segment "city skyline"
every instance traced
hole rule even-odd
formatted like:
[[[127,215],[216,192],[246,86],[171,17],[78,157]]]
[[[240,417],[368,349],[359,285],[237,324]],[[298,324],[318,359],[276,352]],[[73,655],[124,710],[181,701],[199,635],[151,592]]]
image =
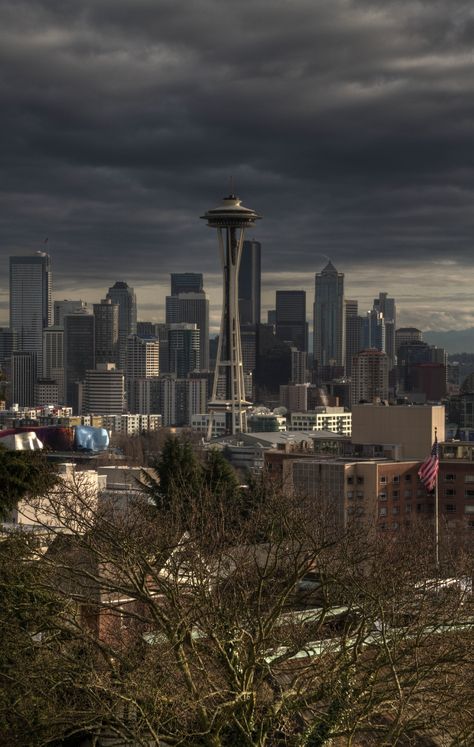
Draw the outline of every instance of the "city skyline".
[[[474,324],[471,291],[474,261],[471,249],[473,231],[472,126],[471,8],[464,2],[419,4],[342,0],[275,3],[270,15],[261,0],[230,5],[204,0],[192,5],[125,1],[114,6],[87,0],[79,5],[27,0],[19,6],[7,4],[0,13],[0,36],[5,85],[1,90],[3,167],[0,242],[4,256],[23,255],[43,248],[45,237],[55,266],[55,297],[83,297],[90,303],[99,301],[105,289],[118,277],[135,287],[144,318],[163,318],[153,297],[168,285],[169,272],[204,272],[214,318],[220,305],[212,238],[197,229],[199,215],[227,192],[231,174],[238,194],[259,207],[265,221],[252,238],[262,243],[262,267],[266,284],[262,307],[265,312],[276,289],[311,288],[311,277],[330,259],[347,277],[347,293],[369,309],[371,296],[384,287],[398,299],[402,324],[410,322],[423,329],[461,329]],[[7,272],[0,276],[0,318],[6,322]],[[223,23],[227,31],[222,38],[213,31]]]

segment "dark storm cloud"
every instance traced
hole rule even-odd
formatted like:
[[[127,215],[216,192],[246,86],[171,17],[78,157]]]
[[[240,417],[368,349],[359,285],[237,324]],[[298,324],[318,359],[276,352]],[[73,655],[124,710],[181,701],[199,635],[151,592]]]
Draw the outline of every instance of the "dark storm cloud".
[[[57,287],[105,287],[119,276],[138,284],[161,279],[172,269],[215,270],[216,254],[213,235],[197,218],[227,190],[230,173],[246,202],[265,214],[257,232],[265,246],[264,267],[278,274],[293,270],[310,274],[322,267],[321,255],[329,255],[344,270],[374,262],[398,264],[447,257],[472,266],[474,119],[472,54],[474,15],[468,2],[369,2],[358,0],[242,0],[238,3],[214,0],[94,0],[79,2],[3,2],[0,14],[2,207],[0,217],[0,238],[3,255],[33,250],[49,235]]]

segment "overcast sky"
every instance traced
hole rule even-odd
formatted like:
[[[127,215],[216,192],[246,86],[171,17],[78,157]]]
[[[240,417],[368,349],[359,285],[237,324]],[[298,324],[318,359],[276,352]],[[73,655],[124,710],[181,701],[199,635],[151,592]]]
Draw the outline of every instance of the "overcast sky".
[[[215,323],[219,314],[220,282],[215,235],[198,217],[228,192],[230,174],[243,201],[264,215],[253,235],[263,243],[264,308],[273,307],[275,288],[308,290],[308,315],[313,301],[314,273],[321,270],[329,256],[346,278],[346,296],[360,299],[362,310],[381,289],[397,298],[400,323],[435,329],[463,328],[474,324],[474,127],[474,5],[456,0],[381,0],[89,0],[2,0],[0,8],[0,243],[2,260],[0,322],[8,323],[8,256],[41,250],[46,236],[53,263],[55,297],[99,300],[116,280],[125,280],[137,290],[140,319],[162,320],[170,271],[204,271]]]

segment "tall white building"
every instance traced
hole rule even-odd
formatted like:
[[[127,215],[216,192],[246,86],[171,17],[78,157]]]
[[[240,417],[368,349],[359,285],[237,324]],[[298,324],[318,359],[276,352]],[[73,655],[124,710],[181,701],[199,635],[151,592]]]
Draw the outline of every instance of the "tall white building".
[[[10,256],[10,327],[16,331],[18,350],[35,354],[37,359],[37,371],[42,370],[43,329],[52,324],[51,267],[50,256],[44,252],[39,252],[29,256]]]

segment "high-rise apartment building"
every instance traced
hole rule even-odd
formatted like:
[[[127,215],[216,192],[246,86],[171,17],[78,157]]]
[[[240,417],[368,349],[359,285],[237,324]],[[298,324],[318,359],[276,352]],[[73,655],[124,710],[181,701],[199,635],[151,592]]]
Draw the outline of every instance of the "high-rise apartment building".
[[[171,273],[171,295],[176,296],[182,293],[203,293],[203,277],[202,273],[196,273],[186,272],[184,273]]]
[[[41,371],[42,361],[43,329],[52,324],[52,296],[51,263],[49,255],[44,252],[39,252],[30,256],[10,256],[10,328],[16,331],[19,351],[34,353],[37,357],[37,371]]]
[[[93,310],[95,329],[95,357],[96,365],[110,363],[115,363],[118,367],[119,339],[119,306],[108,299],[103,299],[100,303],[93,304]]]
[[[297,290],[284,291],[280,290],[276,292],[276,336],[281,340],[288,343],[291,347],[295,347],[301,351],[307,351],[308,325],[306,319],[306,295],[305,291]]]
[[[125,282],[121,281],[117,281],[109,290],[106,297],[114,304],[117,304],[119,308],[119,326],[118,367],[125,372],[126,358],[127,339],[129,335],[136,334],[137,318],[137,305],[135,291]]]
[[[261,246],[260,242],[253,240],[244,240],[242,247],[242,252],[238,280],[239,316],[241,325],[260,323],[261,317]]]
[[[126,377],[127,381],[136,378],[143,378],[156,377],[160,375],[159,360],[159,352],[160,344],[158,339],[154,338],[142,338],[137,335],[130,335],[127,340],[127,352]]]
[[[65,393],[66,405],[73,407],[74,412],[78,414],[79,406],[78,391],[77,384],[85,381],[86,371],[95,369],[95,329],[94,316],[86,314],[73,314],[64,316],[64,361]]]
[[[345,363],[345,324],[344,295],[344,274],[338,272],[332,263],[328,262],[324,269],[315,275],[314,329],[314,363],[319,367],[332,365],[342,367]]]
[[[388,400],[388,357],[384,352],[374,349],[367,349],[359,352],[353,359],[352,368],[351,391],[351,401],[353,405],[363,402],[373,403]]]

